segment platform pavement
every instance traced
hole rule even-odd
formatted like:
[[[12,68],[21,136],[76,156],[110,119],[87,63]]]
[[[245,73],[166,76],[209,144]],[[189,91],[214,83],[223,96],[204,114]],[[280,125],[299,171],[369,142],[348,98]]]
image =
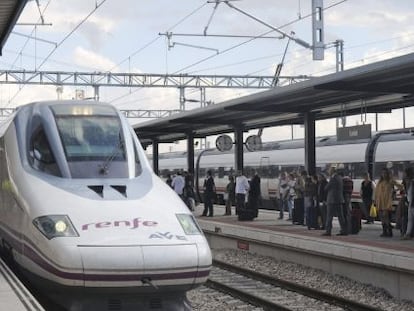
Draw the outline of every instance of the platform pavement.
[[[214,217],[201,217],[203,207],[200,203],[194,212],[202,228],[214,231],[218,225],[221,232],[238,236],[242,238],[257,239],[268,242],[320,252],[331,255],[378,264],[414,272],[414,240],[400,240],[400,230],[393,229],[394,237],[380,237],[382,230],[381,222],[377,221],[373,224],[362,224],[362,228],[358,234],[345,236],[336,236],[339,231],[339,223],[335,217],[333,223],[332,236],[322,236],[323,230],[308,230],[307,226],[294,225],[291,221],[287,221],[287,213],[285,213],[285,219],[279,220],[279,211],[259,210],[259,216],[252,221],[239,221],[234,213],[234,206],[231,216],[224,216],[224,207],[220,205],[214,205]]]
[[[34,310],[39,311],[44,311],[43,307],[42,307],[25,287],[17,278],[14,274],[6,265],[0,257],[0,310],[21,311],[30,311]]]

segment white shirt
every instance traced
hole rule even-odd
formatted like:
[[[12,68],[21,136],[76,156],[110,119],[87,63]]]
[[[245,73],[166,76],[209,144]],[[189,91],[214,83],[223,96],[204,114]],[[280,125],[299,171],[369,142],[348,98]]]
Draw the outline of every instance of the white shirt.
[[[178,175],[173,178],[171,185],[176,193],[179,195],[181,195],[183,194],[183,190],[185,185],[185,181],[183,177],[180,175]]]
[[[236,178],[235,193],[238,194],[246,194],[250,188],[249,183],[247,179],[244,175],[240,176],[237,176]]]

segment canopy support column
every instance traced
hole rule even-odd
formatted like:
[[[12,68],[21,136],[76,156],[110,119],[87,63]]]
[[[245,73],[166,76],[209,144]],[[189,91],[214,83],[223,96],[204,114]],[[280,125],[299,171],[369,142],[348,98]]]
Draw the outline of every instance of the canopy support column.
[[[305,140],[305,168],[310,176],[316,174],[316,160],[315,137],[315,118],[313,112],[306,112],[304,115]]]
[[[244,143],[243,138],[243,127],[241,126],[237,126],[234,128],[235,138],[235,161],[236,171],[243,170],[244,165],[243,150]]]

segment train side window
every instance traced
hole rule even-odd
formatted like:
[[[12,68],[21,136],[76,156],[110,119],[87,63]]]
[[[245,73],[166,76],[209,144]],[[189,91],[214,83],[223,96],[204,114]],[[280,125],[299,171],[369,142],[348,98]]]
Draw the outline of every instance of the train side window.
[[[58,176],[56,161],[52,151],[48,140],[43,128],[41,127],[34,131],[30,141],[30,154],[32,166],[37,170],[44,171],[50,174]]]

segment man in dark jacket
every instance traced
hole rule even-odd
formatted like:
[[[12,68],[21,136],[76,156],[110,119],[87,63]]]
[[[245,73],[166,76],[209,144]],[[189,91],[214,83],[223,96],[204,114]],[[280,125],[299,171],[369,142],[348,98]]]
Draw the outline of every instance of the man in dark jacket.
[[[248,199],[248,208],[253,209],[255,212],[255,217],[259,216],[258,215],[258,210],[260,202],[261,196],[260,181],[260,177],[259,177],[257,172],[255,172],[253,177],[250,182],[250,187]]]
[[[204,188],[203,186],[204,192],[204,209],[202,215],[203,216],[213,217],[213,204],[215,196],[216,190],[213,175],[212,177],[212,172],[213,171],[209,170],[207,172],[207,176],[204,182]]]
[[[338,175],[334,166],[331,166],[329,172],[330,178],[328,183],[325,188],[327,196],[327,218],[325,227],[326,231],[322,234],[326,236],[331,236],[332,226],[332,222],[334,213],[338,214],[338,218],[340,225],[340,231],[337,235],[348,235],[346,224],[342,210],[342,204],[344,203],[343,192],[343,182],[341,176]]]

